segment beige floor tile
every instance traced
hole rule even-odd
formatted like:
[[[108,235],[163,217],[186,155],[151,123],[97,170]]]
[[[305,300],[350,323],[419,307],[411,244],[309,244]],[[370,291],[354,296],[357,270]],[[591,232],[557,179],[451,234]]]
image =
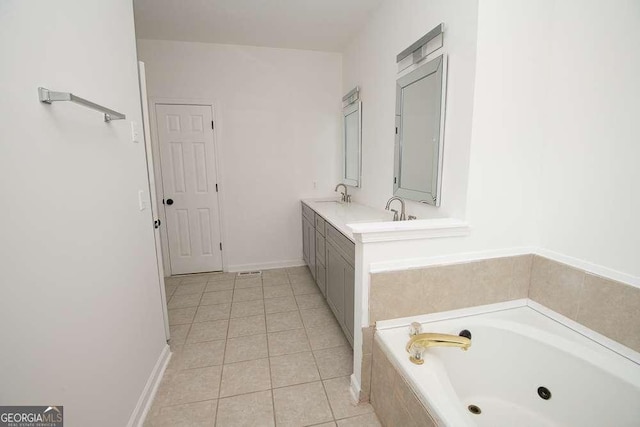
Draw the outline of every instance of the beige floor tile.
[[[316,424],[312,426],[314,427],[336,427],[336,423],[334,422],[326,422],[328,423]]]
[[[259,277],[252,277],[250,278],[244,278],[240,279],[240,278],[236,279],[235,284],[235,289],[243,289],[255,287],[261,287],[262,285],[262,279]]]
[[[216,400],[207,400],[207,401],[191,403],[179,405],[163,407],[154,413],[148,415],[144,425],[146,427],[207,427],[212,426],[216,416]]]
[[[230,315],[231,304],[226,304],[206,305],[202,305],[198,307],[197,312],[194,319],[194,322],[200,322],[217,320],[228,319]]]
[[[264,315],[264,305],[263,300],[253,300],[255,301],[233,302],[231,308],[231,318],[247,317],[251,316],[260,315]]]
[[[196,313],[196,307],[190,307],[188,308],[184,308],[168,310],[169,322],[169,326],[184,324],[188,324],[192,322]]]
[[[287,297],[293,297],[293,292],[291,286],[287,284],[284,285],[270,286],[269,287],[265,286],[264,289],[264,298],[266,299],[270,298]]]
[[[237,273],[226,273],[220,272],[218,273],[214,273],[207,275],[208,281],[208,283],[224,281],[231,281],[235,280],[236,274]]]
[[[292,283],[292,287],[294,295],[313,294],[319,294],[320,291],[316,284],[312,281],[308,282],[298,283]]]
[[[202,368],[173,371],[165,375],[157,394],[158,404],[161,406],[175,405],[214,399],[218,398],[222,366],[214,366]]]
[[[287,312],[266,314],[267,332],[276,332],[286,330],[297,329],[303,327],[299,312],[297,311],[291,311]]]
[[[168,309],[172,309],[192,307],[196,307],[199,305],[202,295],[203,294],[197,293],[198,294],[177,295],[173,296],[169,301],[167,305]]]
[[[232,397],[224,398],[219,400],[217,417],[216,422],[216,427],[271,427],[275,425],[272,397],[271,391],[264,391]]]
[[[268,338],[269,356],[275,356],[310,351],[310,346],[305,329],[296,329],[294,330],[289,330],[271,333],[268,334]]]
[[[297,311],[298,307],[295,300],[293,296],[288,297],[270,298],[264,300],[266,314],[283,312],[290,311]]]
[[[195,283],[183,284],[179,285],[174,293],[174,297],[176,295],[181,295],[196,294],[204,292],[206,286],[206,282],[201,283]]]
[[[179,345],[184,343],[188,334],[191,324],[182,324],[178,325],[174,325],[170,326],[170,345],[178,344]]]
[[[269,367],[269,360],[266,358],[256,360],[227,364],[223,368],[220,396],[225,397],[249,393],[258,391],[269,390],[271,386]]]
[[[235,288],[233,295],[233,302],[250,301],[255,300],[259,300],[263,299],[262,287],[260,285],[259,287],[243,288]]]
[[[332,324],[327,324],[327,325],[314,328],[307,328],[307,335],[312,349],[317,350],[348,345],[348,342],[340,326],[335,322]]]
[[[350,388],[350,377],[346,376],[323,381],[326,393],[335,418],[337,419],[351,417],[370,413],[374,411],[372,406],[367,403],[355,404],[352,398]]]
[[[224,304],[228,304],[232,302],[233,290],[225,290],[221,291],[207,292],[204,293],[200,302],[200,305],[209,305]]]
[[[181,369],[181,357],[182,351],[184,344],[180,345],[174,344],[170,346],[171,357],[165,371],[166,372],[176,371]]]
[[[181,279],[177,277],[165,277],[164,280],[165,286],[170,285],[174,286],[175,285],[179,285]]]
[[[202,283],[206,283],[208,281],[208,277],[205,275],[198,275],[194,274],[192,275],[180,276],[181,278],[180,283],[181,285],[198,283],[198,284]]]
[[[213,292],[229,290],[233,290],[235,281],[233,280],[229,280],[231,281],[211,281],[207,283],[205,290],[205,292]]]
[[[314,281],[313,277],[308,269],[306,270],[308,271],[294,274],[288,274],[288,277],[291,284],[298,283],[302,283],[309,282],[313,283]]]
[[[266,287],[271,287],[283,285],[290,285],[290,283],[287,275],[285,273],[285,275],[270,277],[263,277],[263,286]]]
[[[182,348],[180,355],[180,365],[181,369],[188,369],[222,365],[225,351],[225,340],[218,340],[216,341],[211,341],[185,344]]]
[[[286,272],[289,274],[298,274],[309,273],[309,268],[305,265],[301,265],[299,266],[289,267],[285,268]]]
[[[258,315],[242,318],[234,318],[230,319],[228,334],[228,338],[233,338],[238,337],[262,334],[266,333],[265,315]]]
[[[301,315],[304,323],[305,328],[309,329],[311,328],[326,327],[337,324],[335,317],[329,307],[325,306],[326,307],[322,307],[304,310],[300,310]]]
[[[353,356],[352,349],[348,346],[339,347],[313,351],[316,361],[316,363],[320,372],[322,379],[326,379],[351,375],[353,372]]]
[[[337,422],[338,427],[382,427],[382,426],[375,413],[370,413],[365,415],[339,420]]]
[[[295,299],[296,299],[298,306],[301,310],[306,309],[310,309],[322,307],[328,307],[324,297],[322,294],[316,293],[318,294],[312,294],[296,295]]]
[[[167,299],[169,299],[173,294],[177,288],[178,286],[178,284],[169,284],[165,283],[165,294]]]
[[[274,388],[318,381],[320,377],[311,351],[306,353],[298,353],[272,357],[270,359],[272,385]]]
[[[315,382],[306,384],[298,385],[275,389],[273,391],[276,419],[277,426],[304,426],[322,423],[332,421],[333,417],[321,382]]]
[[[261,335],[246,336],[235,338],[231,338],[227,340],[224,360],[225,364],[263,358],[268,356],[267,341],[266,334]]]
[[[186,340],[187,343],[192,343],[226,339],[229,320],[218,320],[216,321],[211,321],[196,323],[193,324]]]

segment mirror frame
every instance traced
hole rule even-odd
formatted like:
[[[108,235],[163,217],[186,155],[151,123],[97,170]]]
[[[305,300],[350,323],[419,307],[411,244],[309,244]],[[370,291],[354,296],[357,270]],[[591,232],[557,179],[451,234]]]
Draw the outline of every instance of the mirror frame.
[[[341,173],[342,183],[348,186],[360,188],[361,186],[362,162],[362,104],[359,100],[359,87],[356,87],[346,95],[343,98],[343,103],[342,138],[343,142],[342,147],[342,166]],[[351,179],[347,177],[347,142],[346,140],[347,136],[346,117],[354,113],[357,112],[357,158],[357,179]]]
[[[394,195],[419,202],[440,207],[444,144],[444,131],[446,102],[447,56],[442,54],[396,80],[396,109],[395,126],[396,124],[394,163]],[[440,108],[438,120],[439,124],[437,141],[432,174],[432,187],[430,192],[425,192],[402,188],[401,175],[402,167],[401,163],[402,153],[402,111],[403,89],[413,83],[435,73],[441,84],[441,91]]]

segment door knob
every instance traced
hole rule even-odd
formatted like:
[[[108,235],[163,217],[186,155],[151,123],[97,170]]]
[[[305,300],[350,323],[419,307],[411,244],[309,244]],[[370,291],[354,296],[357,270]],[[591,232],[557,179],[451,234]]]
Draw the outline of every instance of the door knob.
[[[170,198],[166,200],[166,204],[169,205],[171,205],[175,202]]]

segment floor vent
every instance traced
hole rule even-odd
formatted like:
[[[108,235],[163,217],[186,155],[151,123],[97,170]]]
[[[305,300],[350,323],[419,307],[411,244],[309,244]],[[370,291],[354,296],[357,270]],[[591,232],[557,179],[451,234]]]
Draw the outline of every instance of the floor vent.
[[[250,271],[246,272],[238,272],[237,275],[238,278],[259,277],[262,275],[262,271]]]

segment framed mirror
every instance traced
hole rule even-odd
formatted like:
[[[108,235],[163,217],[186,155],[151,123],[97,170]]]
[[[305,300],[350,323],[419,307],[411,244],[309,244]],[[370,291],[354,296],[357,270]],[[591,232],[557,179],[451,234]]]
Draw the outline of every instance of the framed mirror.
[[[447,59],[445,55],[441,55],[398,79],[396,86],[396,122],[394,184],[394,195],[436,206],[440,205],[443,150],[444,113],[445,109]]]
[[[359,88],[357,87],[343,97],[343,154],[342,177],[342,183],[349,186],[360,187],[361,183],[361,131],[362,105],[359,99]]]

